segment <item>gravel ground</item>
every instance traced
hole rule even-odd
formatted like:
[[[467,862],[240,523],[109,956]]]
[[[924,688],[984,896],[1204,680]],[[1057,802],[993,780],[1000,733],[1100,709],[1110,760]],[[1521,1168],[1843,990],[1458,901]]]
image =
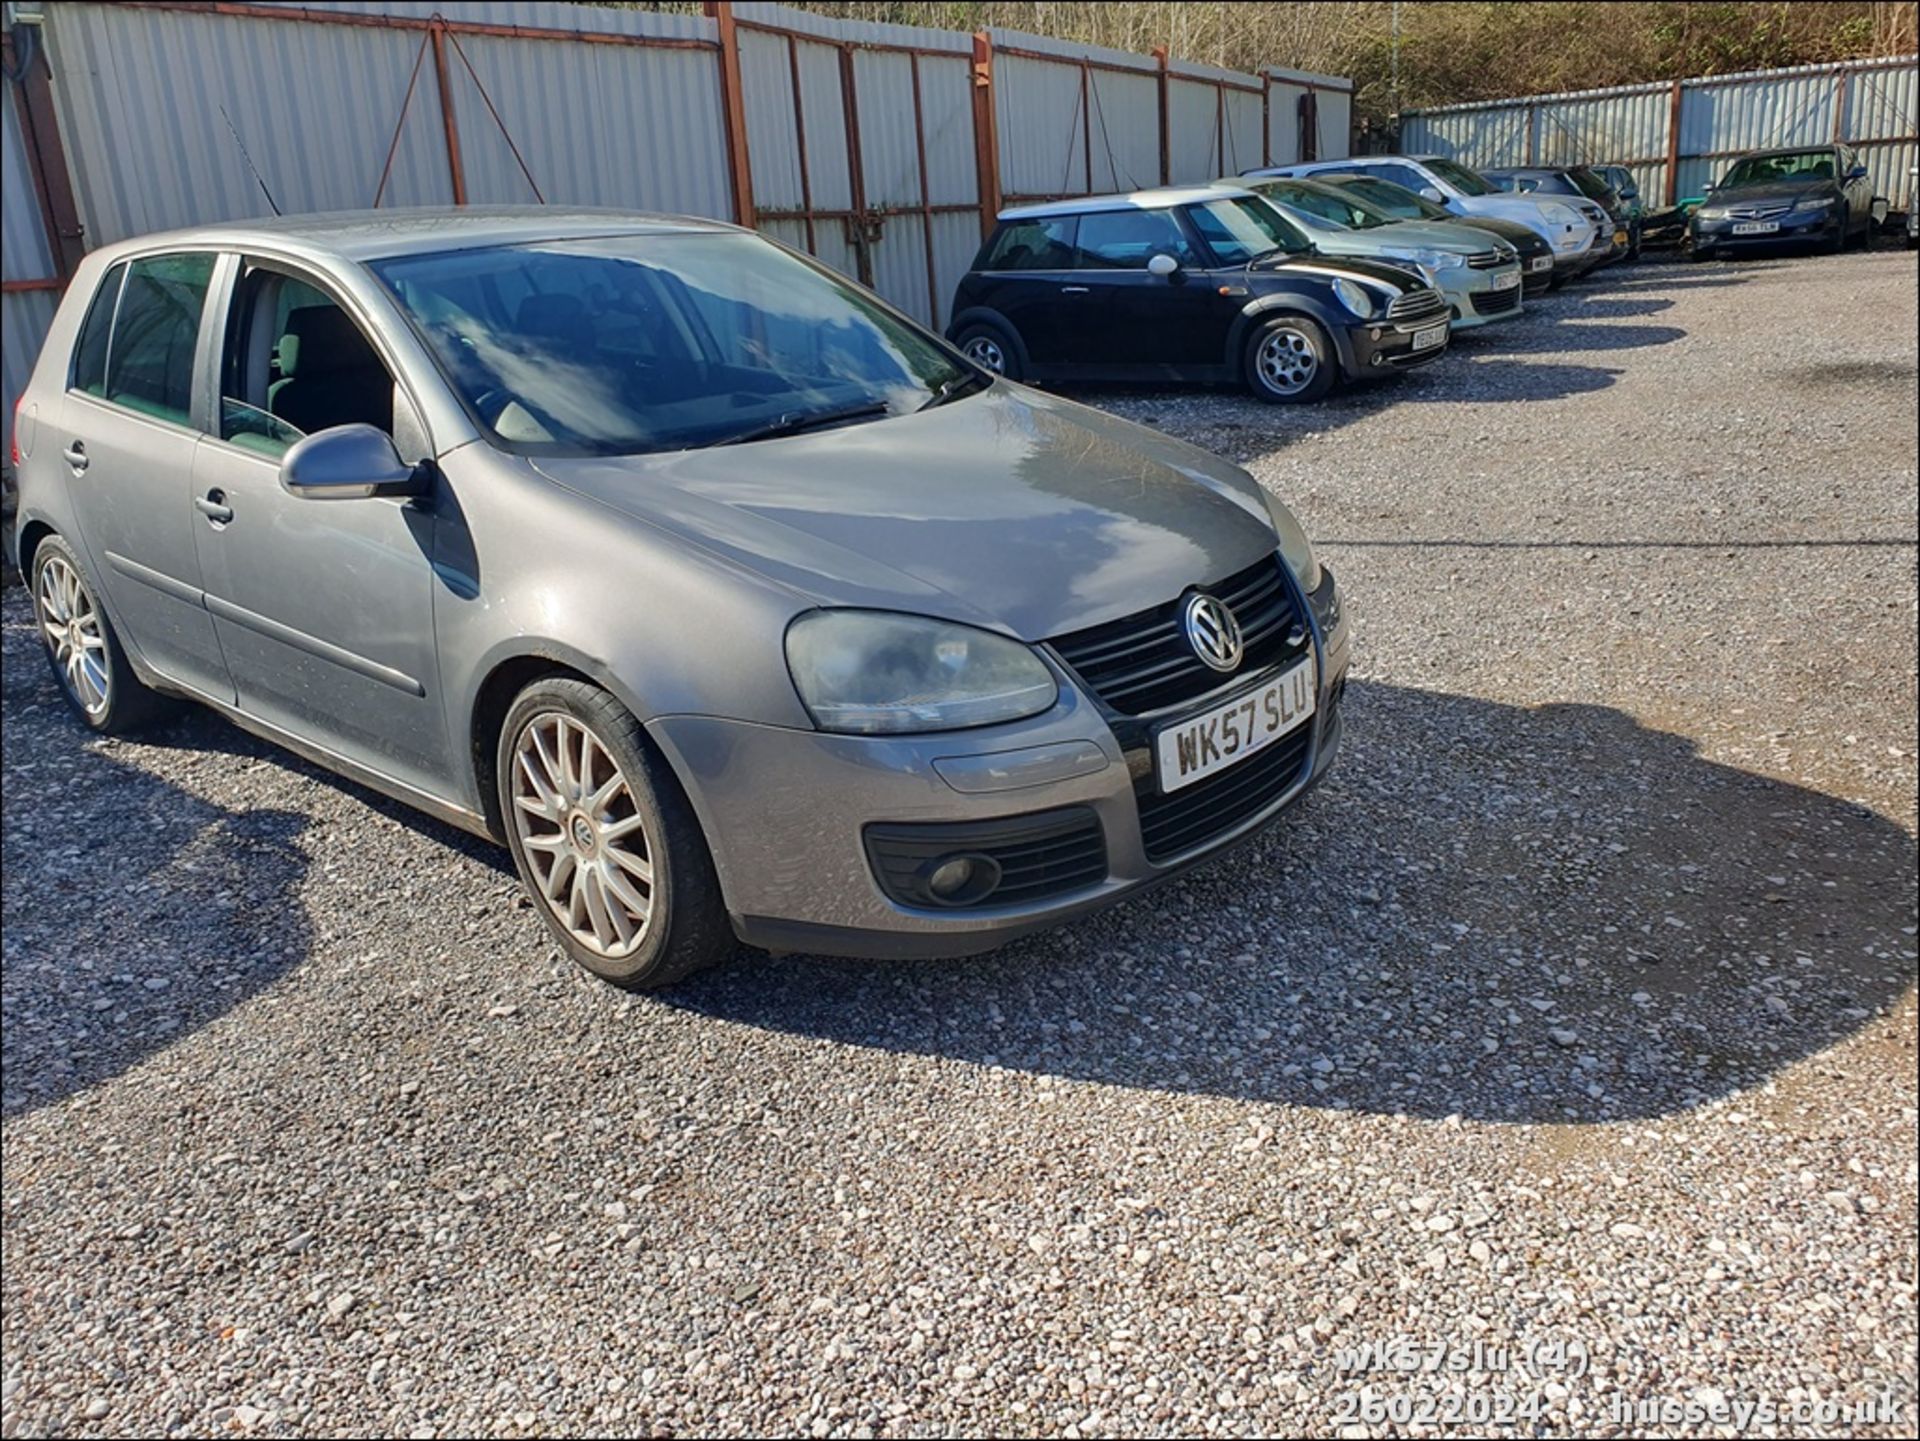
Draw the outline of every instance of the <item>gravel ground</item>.
[[[1458,348],[1443,365],[1308,411],[1274,411],[1232,394],[1104,392],[1086,398],[1231,454],[1295,504],[1345,584],[1358,632],[1346,755],[1328,784],[1261,841],[1135,904],[976,961],[891,965],[753,956],[659,998],[633,999],[579,976],[548,947],[502,856],[195,714],[144,744],[91,742],[64,716],[12,591],[4,645],[4,1434],[508,1435],[591,1431],[814,1435],[1414,1432],[1390,1408],[1423,1402],[1539,1408],[1522,1432],[1714,1434],[1706,1406],[1891,1398],[1898,1415],[1856,1426],[1751,1421],[1751,1434],[1911,1434],[1915,1421],[1916,266],[1904,253],[1610,273]],[[1401,1373],[1398,1340],[1464,1350],[1471,1369]],[[1704,1408],[1623,1420],[1619,1404]]]

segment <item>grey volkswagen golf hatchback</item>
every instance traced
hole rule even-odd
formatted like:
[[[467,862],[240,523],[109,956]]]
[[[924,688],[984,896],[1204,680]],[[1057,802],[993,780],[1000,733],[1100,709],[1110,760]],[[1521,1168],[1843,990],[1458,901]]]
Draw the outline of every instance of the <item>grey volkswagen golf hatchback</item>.
[[[1157,433],[991,376],[864,290],[754,233],[707,221],[594,211],[468,209],[291,218],[151,236],[98,249],[79,267],[15,415],[20,485],[17,549],[54,674],[85,725],[120,733],[187,697],[340,773],[508,846],[549,927],[576,961],[618,985],[660,986],[746,943],[775,950],[882,956],[965,954],[1110,902],[1254,832],[1324,774],[1336,744],[1348,641],[1333,583],[1288,511],[1238,468]]]

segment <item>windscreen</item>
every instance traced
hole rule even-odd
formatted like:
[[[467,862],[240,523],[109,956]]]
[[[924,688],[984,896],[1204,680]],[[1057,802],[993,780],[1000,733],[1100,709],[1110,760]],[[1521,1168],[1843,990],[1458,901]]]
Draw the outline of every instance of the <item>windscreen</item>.
[[[427,343],[460,399],[503,449],[534,454],[615,455],[693,448],[914,411],[977,379],[934,340],[858,289],[753,235],[683,232],[559,240],[395,258],[372,265]]]
[[[1422,162],[1428,169],[1467,196],[1486,196],[1498,193],[1496,189],[1477,173],[1448,160],[1442,159],[1431,159]]]
[[[1736,163],[1721,182],[1721,189],[1790,181],[1834,179],[1833,152],[1821,150],[1797,153],[1750,156]]]
[[[1245,264],[1270,255],[1311,250],[1311,241],[1293,221],[1266,202],[1246,196],[1229,196],[1188,207],[1187,216],[1223,264]]]
[[[1423,219],[1448,220],[1456,218],[1445,208],[1395,183],[1371,177],[1343,177],[1336,182],[1342,189],[1357,195],[1383,213],[1397,219]]]

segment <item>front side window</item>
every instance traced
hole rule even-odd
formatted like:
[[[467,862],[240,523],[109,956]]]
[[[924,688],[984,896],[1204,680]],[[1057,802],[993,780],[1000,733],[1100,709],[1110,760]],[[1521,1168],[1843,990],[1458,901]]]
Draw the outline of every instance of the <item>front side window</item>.
[[[220,437],[244,448],[278,456],[301,437],[340,425],[362,423],[393,433],[395,384],[379,355],[351,315],[326,292],[300,278],[262,264],[249,265],[237,287],[222,370]]]
[[[624,455],[734,443],[906,413],[963,393],[978,377],[927,334],[864,292],[754,235],[680,232],[556,240],[393,258],[370,266],[425,341],[457,396],[501,448],[527,454]]]
[[[1068,269],[1072,267],[1076,216],[1062,216],[1009,222],[1001,227],[979,269],[992,271]]]
[[[1482,177],[1475,172],[1449,160],[1437,158],[1423,162],[1430,172],[1466,196],[1484,196],[1496,194],[1496,190]]]
[[[70,385],[95,396],[104,396],[106,391],[105,377],[110,333],[127,266],[123,262],[109,271],[90,305],[75,346]]]
[[[1086,213],[1079,220],[1077,247],[1080,268],[1105,269],[1145,269],[1154,254],[1169,254],[1185,268],[1198,264],[1193,248],[1171,210],[1129,209]]]
[[[108,344],[104,398],[134,410],[180,424],[191,424],[191,390],[194,358],[215,256],[205,252],[160,256],[134,261],[129,265]]]

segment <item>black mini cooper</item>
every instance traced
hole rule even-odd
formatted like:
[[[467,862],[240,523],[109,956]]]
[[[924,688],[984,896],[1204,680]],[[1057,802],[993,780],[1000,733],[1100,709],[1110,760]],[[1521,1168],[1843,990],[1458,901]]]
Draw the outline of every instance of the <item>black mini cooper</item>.
[[[1447,301],[1417,275],[1386,264],[1320,255],[1302,231],[1255,194],[1215,186],[1162,189],[1008,209],[957,288],[948,335],[972,360],[1016,380],[1059,380],[1244,382],[1257,398],[1278,404],[1317,400],[1339,382],[1376,377],[1431,361],[1443,353],[1451,337]]]

